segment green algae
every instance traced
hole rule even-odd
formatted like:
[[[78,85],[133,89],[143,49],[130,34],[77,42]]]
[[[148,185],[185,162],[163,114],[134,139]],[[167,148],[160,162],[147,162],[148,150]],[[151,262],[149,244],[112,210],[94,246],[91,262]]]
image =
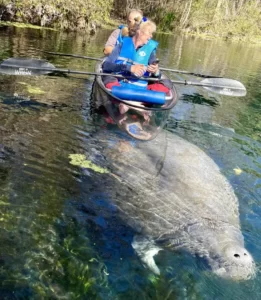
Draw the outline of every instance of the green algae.
[[[69,157],[71,159],[70,164],[84,168],[92,169],[94,171],[98,173],[109,173],[109,171],[105,168],[100,167],[93,163],[89,160],[86,159],[85,155],[81,154],[70,154]]]
[[[38,87],[34,87],[30,85],[27,85],[27,89],[30,94],[39,94],[37,95],[41,94],[45,94],[45,92],[39,88]]]
[[[31,85],[24,82],[19,82],[19,84],[24,85],[26,86],[27,90],[30,94],[36,94],[40,95],[41,94],[45,94],[45,92],[38,87],[35,87]]]

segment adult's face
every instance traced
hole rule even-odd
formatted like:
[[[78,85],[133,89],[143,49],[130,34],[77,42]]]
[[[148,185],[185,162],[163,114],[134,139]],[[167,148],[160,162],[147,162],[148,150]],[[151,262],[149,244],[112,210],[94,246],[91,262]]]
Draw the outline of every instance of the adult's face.
[[[135,23],[135,18],[141,18],[143,17],[139,14],[135,13],[130,13],[128,17],[127,18],[127,23],[128,27],[133,27]]]
[[[140,18],[141,20],[142,16],[136,13],[130,13],[128,17],[127,18],[127,25],[129,30],[129,34],[130,36],[134,36],[136,32],[136,23],[135,18]]]
[[[152,32],[151,30],[147,28],[148,29],[145,29],[141,30],[143,29],[138,30],[137,35],[138,33],[139,42],[140,40],[141,44],[146,44],[152,37]]]

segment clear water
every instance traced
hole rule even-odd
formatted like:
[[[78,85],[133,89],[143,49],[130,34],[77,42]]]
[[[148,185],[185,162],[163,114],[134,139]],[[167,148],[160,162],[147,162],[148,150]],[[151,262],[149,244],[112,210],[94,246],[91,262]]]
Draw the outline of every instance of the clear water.
[[[157,35],[160,45],[158,53],[162,66],[231,78],[241,81],[247,87],[247,97],[238,98],[217,95],[203,89],[181,85],[177,86],[180,100],[171,113],[167,130],[186,139],[202,148],[219,166],[232,185],[239,199],[240,220],[246,246],[257,264],[257,274],[254,279],[243,282],[234,282],[218,278],[203,268],[203,262],[185,253],[175,252],[161,254],[160,260],[164,262],[162,276],[156,276],[143,266],[131,247],[132,232],[114,220],[109,224],[105,224],[103,213],[112,209],[106,203],[106,189],[117,188],[112,186],[103,186],[104,177],[98,173],[70,165],[69,154],[93,153],[93,162],[102,164],[99,155],[101,148],[99,141],[95,141],[95,133],[97,129],[118,131],[115,127],[105,128],[103,123],[95,124],[90,116],[90,102],[93,76],[22,76],[0,75],[0,269],[0,299],[261,299],[261,279],[259,270],[261,257],[261,213],[260,206],[261,184],[261,123],[260,110],[261,106],[260,73],[261,65],[260,46],[249,45],[179,36]],[[81,34],[0,27],[0,55],[2,60],[11,57],[45,58],[59,68],[89,71],[94,71],[94,61],[44,54],[41,50],[69,53],[98,57],[102,57],[102,48],[109,32],[104,30],[94,37]],[[100,217],[94,217],[92,210],[82,204],[91,203],[95,200],[96,210],[100,211]],[[173,79],[196,79],[191,77],[172,74]],[[134,142],[126,137],[126,143]],[[237,168],[243,172],[236,174]],[[119,197],[125,198],[119,191]]]

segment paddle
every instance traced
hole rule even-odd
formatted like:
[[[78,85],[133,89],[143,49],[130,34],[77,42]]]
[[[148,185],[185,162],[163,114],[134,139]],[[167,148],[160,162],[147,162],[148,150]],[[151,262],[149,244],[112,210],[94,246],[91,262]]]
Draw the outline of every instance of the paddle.
[[[81,71],[72,70],[66,69],[59,69],[45,60],[25,58],[10,58],[3,61],[0,65],[0,73],[12,75],[43,75],[51,73],[60,73],[75,74],[84,75],[107,76],[111,76],[119,78],[132,79],[134,77],[128,77],[121,75],[112,74]],[[206,89],[219,94],[230,96],[246,96],[246,90],[244,86],[241,82],[232,79],[220,78],[206,78],[199,82],[195,81],[183,81],[171,80],[175,84],[180,84],[196,86],[200,86],[206,88]],[[155,78],[140,78],[149,81],[159,81],[159,79]]]
[[[71,57],[80,58],[92,60],[98,61],[102,61],[104,59],[102,58],[97,58],[86,56],[77,55],[73,54],[59,53],[55,52],[51,52],[40,50],[41,52],[54,55],[64,56]]]
[[[210,75],[206,75],[192,72],[180,70],[165,68],[160,66],[160,70],[165,71],[166,71],[183,74],[191,75],[204,78],[222,78],[220,77]],[[88,59],[90,60],[101,61],[104,59],[102,58],[96,58],[87,56],[83,56],[79,55],[62,53],[53,52],[43,51],[42,50],[40,51],[49,54],[63,56],[79,58]]]

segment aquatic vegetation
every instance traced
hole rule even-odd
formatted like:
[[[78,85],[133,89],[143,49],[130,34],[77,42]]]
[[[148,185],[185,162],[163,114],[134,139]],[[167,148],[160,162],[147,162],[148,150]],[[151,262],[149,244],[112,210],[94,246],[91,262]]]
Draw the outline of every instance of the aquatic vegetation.
[[[109,171],[107,169],[100,167],[97,165],[93,163],[89,160],[86,160],[86,158],[84,154],[70,154],[69,157],[71,159],[70,164],[84,168],[92,169],[94,171],[98,173],[109,173]]]
[[[91,298],[97,296],[97,288],[106,290],[108,286],[106,271],[106,267],[96,253],[86,231],[81,226],[75,225],[67,215],[63,214],[59,214],[58,206],[60,195],[56,188],[49,186],[45,186],[45,193],[38,198],[30,206],[17,204],[10,200],[8,194],[0,196],[0,228],[2,229],[0,240],[4,246],[1,252],[1,258],[6,268],[0,268],[1,285],[5,287],[6,294],[15,295],[22,293],[25,297],[40,299],[81,299],[82,297]],[[25,193],[29,192],[36,195],[41,188],[39,185],[35,186],[32,185]],[[51,214],[48,210],[51,205],[45,206],[51,198],[53,205]]]
[[[68,299],[77,299],[84,295],[93,295],[93,289],[97,283],[106,286],[106,278],[102,271],[104,267],[95,256],[87,237],[85,237],[83,233],[77,232],[77,228],[70,224],[71,228],[68,231],[64,240],[60,239],[58,232],[48,230],[48,234],[39,236],[38,238],[39,248],[28,254],[28,258],[26,262],[25,267],[32,276],[30,281],[34,282],[33,287],[36,294],[45,297],[53,297],[57,298],[64,297],[68,297]],[[50,234],[52,239],[47,235]]]
[[[34,87],[30,85],[27,85],[27,89],[29,93],[34,94],[45,94],[45,92],[39,88],[38,87]]]
[[[24,82],[19,82],[19,84],[24,85],[26,86],[27,90],[30,94],[36,94],[40,95],[41,94],[45,94],[45,92],[38,87],[35,87],[31,85]]]

